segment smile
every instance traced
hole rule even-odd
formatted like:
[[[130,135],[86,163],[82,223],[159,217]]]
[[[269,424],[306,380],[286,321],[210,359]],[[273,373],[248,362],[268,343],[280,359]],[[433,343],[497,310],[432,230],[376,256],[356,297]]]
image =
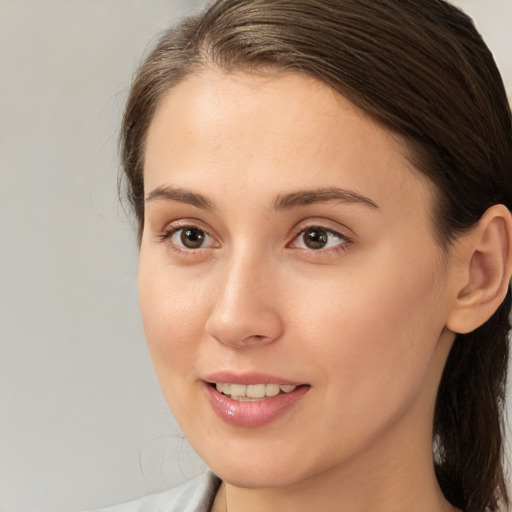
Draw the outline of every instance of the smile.
[[[278,378],[262,376],[258,379],[256,375],[242,377],[226,374],[222,376],[219,373],[216,377],[203,382],[203,388],[206,392],[212,409],[222,421],[235,427],[256,428],[272,423],[288,411],[295,408],[312,387],[307,384],[284,382],[280,383]]]
[[[266,384],[265,383],[248,385],[231,383],[215,383],[216,390],[221,393],[236,401],[247,402],[258,401],[275,396],[281,393],[289,393],[295,390],[297,386],[293,385]]]

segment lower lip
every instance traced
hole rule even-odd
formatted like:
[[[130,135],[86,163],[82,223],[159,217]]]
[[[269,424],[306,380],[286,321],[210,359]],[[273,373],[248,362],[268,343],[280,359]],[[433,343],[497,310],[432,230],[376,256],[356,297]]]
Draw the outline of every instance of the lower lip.
[[[303,386],[297,387],[294,391],[287,393],[281,393],[273,397],[268,397],[259,401],[251,402],[242,402],[230,399],[229,397],[219,392],[211,385],[205,383],[205,388],[211,405],[216,414],[225,422],[234,426],[251,428],[263,426],[272,422],[296,404],[309,390],[311,386]]]

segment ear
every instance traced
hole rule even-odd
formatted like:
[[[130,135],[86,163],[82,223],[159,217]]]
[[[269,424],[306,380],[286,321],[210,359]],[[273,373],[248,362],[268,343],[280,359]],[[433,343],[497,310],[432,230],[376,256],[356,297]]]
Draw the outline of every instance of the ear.
[[[456,250],[461,250],[462,276],[457,296],[450,311],[446,326],[453,332],[463,334],[471,332],[486,322],[494,313],[504,299],[507,292],[512,271],[512,213],[502,204],[490,207],[481,218],[476,227],[469,235],[465,236],[462,244]]]

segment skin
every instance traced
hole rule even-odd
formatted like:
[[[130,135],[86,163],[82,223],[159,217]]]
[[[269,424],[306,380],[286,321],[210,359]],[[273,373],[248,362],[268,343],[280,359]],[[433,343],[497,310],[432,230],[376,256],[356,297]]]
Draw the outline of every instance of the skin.
[[[147,135],[144,177],[146,200],[139,275],[141,309],[150,351],[163,393],[175,417],[193,447],[224,483],[213,510],[246,511],[436,511],[453,510],[441,493],[433,472],[432,423],[435,395],[454,334],[446,327],[454,301],[459,293],[463,274],[457,254],[447,257],[435,241],[430,210],[435,196],[430,183],[406,160],[403,142],[318,81],[297,74],[229,75],[209,68],[176,85],[159,105]],[[269,425],[251,429],[228,425],[214,413],[203,390],[205,376],[218,371],[246,372],[259,371],[310,385],[309,393]],[[276,209],[272,206],[284,194],[337,187],[363,196],[375,204],[330,199]],[[329,231],[327,247],[315,249],[308,248],[303,230],[318,225]],[[196,226],[206,234],[201,248],[187,250],[180,238],[183,226]],[[210,204],[190,203],[190,194],[175,198],[153,192],[167,187],[199,194]]]

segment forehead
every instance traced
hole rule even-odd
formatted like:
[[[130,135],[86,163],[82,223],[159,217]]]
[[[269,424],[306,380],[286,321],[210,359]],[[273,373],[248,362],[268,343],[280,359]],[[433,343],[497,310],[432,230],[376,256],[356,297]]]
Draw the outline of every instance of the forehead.
[[[150,141],[166,130],[170,136],[173,128],[179,129],[179,136],[206,140],[212,136],[217,145],[231,142],[235,133],[238,141],[244,140],[269,147],[307,138],[313,143],[316,137],[325,137],[330,134],[342,141],[349,133],[341,133],[340,121],[345,124],[350,118],[351,129],[364,128],[356,134],[361,143],[365,142],[361,135],[365,131],[365,138],[373,134],[400,148],[401,144],[400,138],[379,125],[345,98],[323,83],[307,75],[274,70],[250,73],[239,72],[226,74],[215,68],[207,68],[196,74],[190,75],[167,93],[159,105],[151,123],[148,136]],[[271,139],[277,130],[280,134],[279,140]],[[177,122],[173,125],[169,122],[173,116]],[[172,142],[168,136],[166,142]],[[357,137],[352,137],[353,144]]]
[[[245,196],[255,196],[267,193],[276,195],[291,189],[325,186],[340,186],[383,201],[422,204],[430,210],[432,186],[413,166],[405,156],[405,145],[398,136],[380,125],[346,99],[318,80],[297,73],[225,74],[215,69],[207,69],[198,74],[190,76],[170,91],[161,102],[150,125],[146,142],[144,179],[146,191],[165,185],[196,187],[200,184],[209,184],[212,195],[217,190]]]

